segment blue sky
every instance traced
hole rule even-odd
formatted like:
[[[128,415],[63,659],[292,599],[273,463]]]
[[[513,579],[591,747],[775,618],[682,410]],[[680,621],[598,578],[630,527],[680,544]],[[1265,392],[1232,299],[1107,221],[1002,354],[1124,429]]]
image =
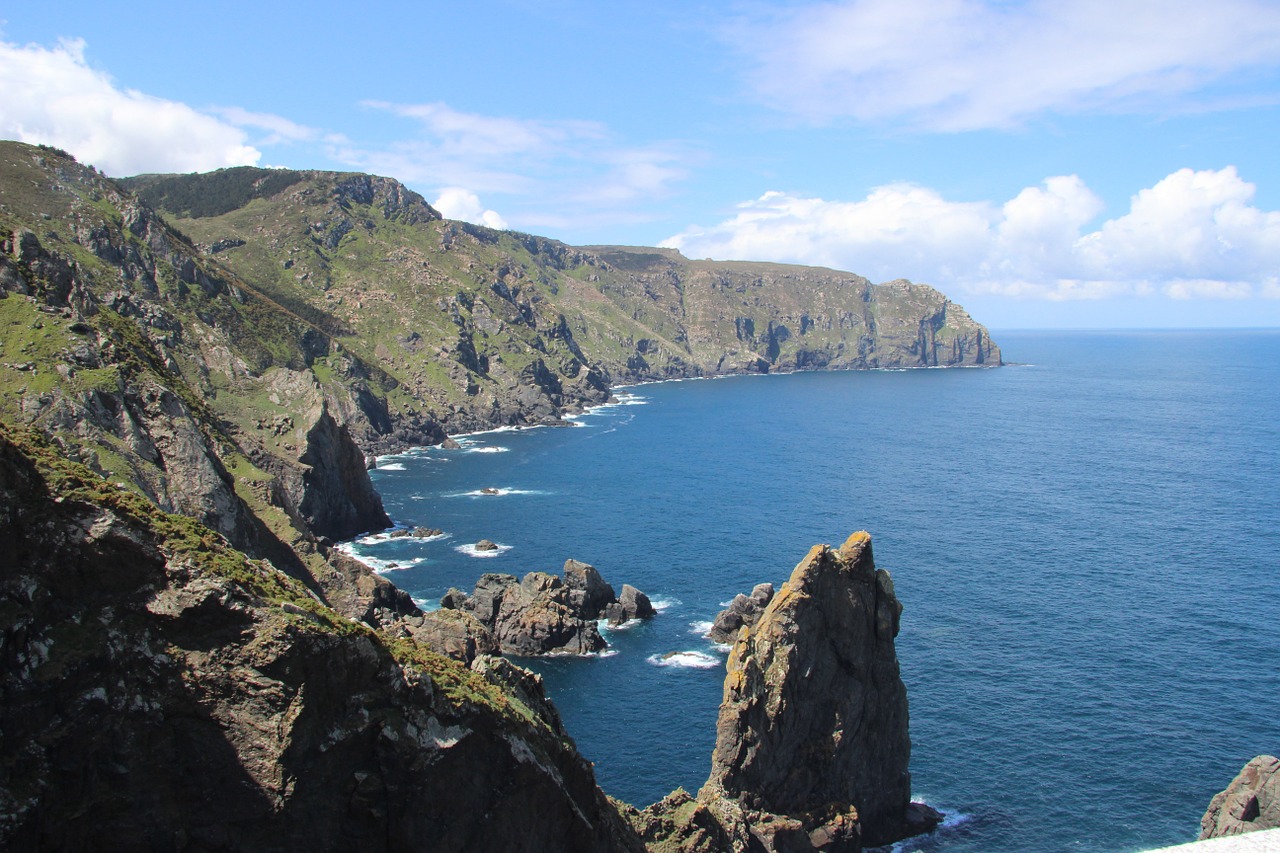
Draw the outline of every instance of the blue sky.
[[[669,244],[692,256],[832,265],[882,281],[902,277],[935,285],[993,328],[1280,326],[1280,3],[1273,1],[862,0],[674,3],[497,0],[480,4],[139,3],[48,2],[0,10],[0,137],[58,145],[114,176],[252,165],[369,171],[400,178],[450,216],[583,243]]]

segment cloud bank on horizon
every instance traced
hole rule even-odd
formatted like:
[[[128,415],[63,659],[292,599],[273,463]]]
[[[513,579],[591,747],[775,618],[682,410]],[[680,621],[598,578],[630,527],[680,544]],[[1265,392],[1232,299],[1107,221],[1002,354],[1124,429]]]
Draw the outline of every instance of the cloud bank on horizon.
[[[1161,294],[1171,298],[1280,298],[1280,212],[1262,211],[1250,204],[1256,189],[1229,167],[1216,171],[1181,170],[1133,196],[1129,211],[1084,234],[1081,229],[1103,211],[1102,201],[1076,176],[1050,177],[1041,186],[1027,188],[1001,205],[948,201],[931,189],[907,184],[883,185],[858,202],[828,201],[773,191],[740,205],[737,215],[709,229],[692,228],[661,242],[691,257],[789,262],[853,270],[876,281],[900,277],[957,284],[970,293],[1066,300]]]
[[[47,45],[0,42],[0,136],[58,146],[113,175],[193,171],[291,161],[299,168],[359,169],[394,176],[424,193],[445,216],[492,227],[539,231],[566,239],[608,233],[608,242],[660,242],[694,257],[792,262],[844,268],[878,281],[902,277],[927,282],[989,313],[1014,303],[1052,305],[1132,299],[1260,306],[1235,315],[1280,325],[1280,213],[1257,199],[1279,190],[1229,162],[1173,163],[1139,183],[1102,191],[1084,163],[1070,173],[1029,173],[1010,190],[972,184],[961,199],[908,171],[829,195],[799,188],[823,183],[777,167],[747,168],[780,132],[833,138],[833,149],[861,135],[927,141],[935,164],[948,162],[949,146],[980,133],[1033,146],[1048,135],[1088,134],[1070,123],[1083,116],[1241,116],[1280,105],[1280,6],[1268,0],[1075,2],[971,0],[832,0],[733,6],[704,28],[706,44],[739,91],[731,107],[707,102],[705,126],[664,133],[663,116],[653,116],[641,139],[620,118],[502,115],[460,92],[411,100],[365,97],[351,104],[373,120],[335,128],[234,105],[192,105],[125,87],[89,61],[93,41],[78,37]],[[643,226],[649,239],[627,237]]]

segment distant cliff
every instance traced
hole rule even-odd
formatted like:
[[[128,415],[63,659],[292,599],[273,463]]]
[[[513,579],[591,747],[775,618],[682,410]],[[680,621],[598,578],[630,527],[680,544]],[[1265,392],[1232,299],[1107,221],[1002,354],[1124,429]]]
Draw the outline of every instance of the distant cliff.
[[[279,303],[331,331],[346,349],[374,362],[450,433],[499,424],[554,422],[565,410],[602,400],[610,384],[676,377],[791,370],[1001,364],[1000,351],[984,327],[934,289],[900,280],[879,286],[851,273],[783,264],[693,261],[669,249],[609,246],[573,247],[544,238],[442,220],[421,198],[392,180],[361,175],[240,168],[202,175],[146,176],[122,181],[225,265]],[[388,398],[393,416],[404,404]]]

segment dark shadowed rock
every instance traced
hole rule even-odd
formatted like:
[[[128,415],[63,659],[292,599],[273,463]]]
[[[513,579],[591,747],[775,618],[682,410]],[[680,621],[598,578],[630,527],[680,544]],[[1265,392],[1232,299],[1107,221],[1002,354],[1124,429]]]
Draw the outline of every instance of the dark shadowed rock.
[[[1200,840],[1237,835],[1258,830],[1280,828],[1280,759],[1270,755],[1260,755],[1249,761],[1227,788],[1214,797],[1201,821]]]
[[[620,625],[633,619],[651,618],[656,615],[656,611],[647,595],[629,584],[624,584],[618,600],[606,607],[603,615],[608,621],[610,625]]]
[[[774,596],[774,589],[771,583],[761,583],[754,587],[750,596],[739,594],[734,597],[728,608],[717,615],[707,636],[715,642],[723,644],[733,644],[741,627],[754,625]]]
[[[403,638],[392,641],[317,603],[303,587],[261,561],[247,559],[212,532],[154,509],[135,494],[100,485],[86,468],[61,485],[45,479],[0,431],[0,532],[7,554],[0,566],[0,634],[5,665],[0,671],[0,850],[325,850],[337,847],[373,851],[641,851],[641,847],[595,782],[590,765],[550,719],[519,672],[491,680]],[[494,684],[517,682],[533,705]]]

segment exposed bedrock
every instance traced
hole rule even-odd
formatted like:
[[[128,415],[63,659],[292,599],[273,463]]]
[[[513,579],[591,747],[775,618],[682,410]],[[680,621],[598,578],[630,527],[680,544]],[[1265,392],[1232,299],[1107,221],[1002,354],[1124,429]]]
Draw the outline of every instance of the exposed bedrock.
[[[597,619],[608,618],[612,624],[620,624],[632,618],[644,618],[655,613],[645,594],[626,584],[621,600],[595,568],[571,558],[565,562],[563,579],[543,572],[531,572],[518,580],[514,575],[488,573],[481,577],[471,595],[452,589],[441,600],[441,608],[467,613],[490,632],[503,653],[519,655],[563,654],[588,654],[608,647],[597,627]]]
[[[1236,835],[1259,830],[1280,828],[1280,759],[1270,755],[1260,755],[1249,761],[1227,788],[1214,797],[1201,821],[1200,840]]]
[[[740,627],[728,663],[710,777],[695,800],[680,791],[631,818],[646,841],[680,850],[785,851],[819,850],[842,853],[885,844],[932,829],[942,816],[910,799],[908,706],[894,646],[901,610],[888,572],[874,568],[870,537],[864,531],[851,536],[839,549],[815,545],[764,609],[754,627]]]

